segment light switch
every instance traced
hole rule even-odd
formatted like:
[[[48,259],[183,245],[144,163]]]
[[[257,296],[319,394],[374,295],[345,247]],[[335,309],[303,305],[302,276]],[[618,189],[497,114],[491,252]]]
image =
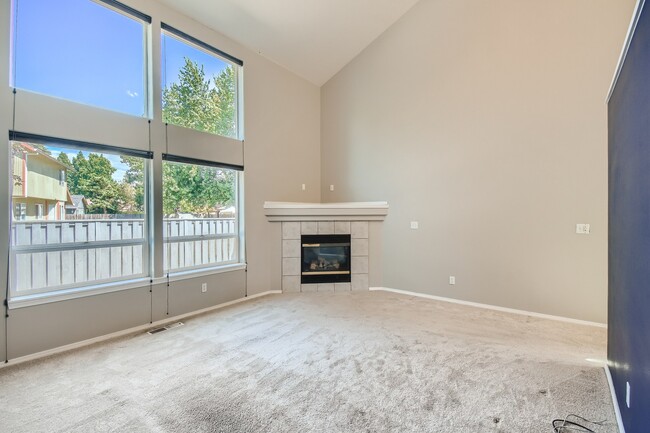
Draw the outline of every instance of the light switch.
[[[419,224],[418,221],[411,221],[410,224],[410,228],[415,230],[419,228]]]
[[[579,234],[590,234],[590,224],[577,224],[576,227],[576,233]]]

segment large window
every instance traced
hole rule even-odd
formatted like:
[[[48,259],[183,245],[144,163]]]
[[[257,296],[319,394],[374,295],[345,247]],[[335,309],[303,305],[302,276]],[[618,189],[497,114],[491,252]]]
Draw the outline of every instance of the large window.
[[[242,62],[222,52],[177,30],[163,24],[162,40],[163,62],[163,91],[162,95],[163,121],[170,124],[233,138],[239,137],[238,91],[238,72]]]
[[[239,262],[239,225],[238,198],[239,172],[229,168],[186,162],[167,155],[163,164],[163,175],[164,249],[164,262],[165,272],[169,273],[235,263]]]
[[[137,116],[147,116],[147,29],[150,18],[116,2],[106,2],[86,0],[14,0],[14,17],[12,81],[14,87]]]
[[[10,143],[13,172],[11,176],[13,183],[12,201],[15,211],[11,226],[11,290],[13,295],[25,295],[149,276],[148,222],[147,221],[148,155],[140,155],[132,151],[123,152],[114,148],[107,148],[77,143],[72,147],[69,142],[19,136]],[[61,182],[61,172],[65,173],[65,181]]]
[[[19,90],[13,94],[15,131],[9,131],[10,174],[4,174],[11,195],[9,275],[10,299],[18,306],[142,286],[172,273],[180,279],[203,273],[242,269],[243,253],[240,194],[243,165],[243,153],[241,111],[242,61],[162,22],[159,34],[151,34],[152,18],[116,0],[11,0],[10,84]],[[152,64],[151,44],[162,47],[161,64]],[[153,151],[165,148],[163,156],[154,160]],[[67,116],[55,111],[67,107],[72,107]],[[162,106],[162,117],[151,107]],[[135,116],[131,120],[114,112]],[[38,134],[58,135],[57,139]]]

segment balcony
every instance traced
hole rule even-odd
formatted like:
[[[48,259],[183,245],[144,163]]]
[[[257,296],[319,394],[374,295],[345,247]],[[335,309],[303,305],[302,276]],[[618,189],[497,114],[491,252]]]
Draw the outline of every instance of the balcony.
[[[142,218],[128,219],[89,219],[54,221],[14,221],[11,234],[12,253],[11,264],[11,287],[14,295],[23,295],[146,277],[150,275],[148,239],[146,221]],[[237,262],[239,257],[236,218],[170,219],[163,221],[163,249],[164,271],[170,273]],[[85,218],[94,218],[89,214]]]

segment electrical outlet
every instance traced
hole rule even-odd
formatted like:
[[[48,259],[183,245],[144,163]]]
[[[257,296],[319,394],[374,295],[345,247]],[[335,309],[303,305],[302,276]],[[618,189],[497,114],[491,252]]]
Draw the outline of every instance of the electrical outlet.
[[[576,224],[576,233],[579,234],[590,234],[590,224]]]
[[[410,228],[414,230],[415,230],[419,229],[419,225],[418,221],[411,221],[410,224]]]
[[[455,285],[456,283],[455,276],[449,276],[449,284],[451,285]]]
[[[207,283],[202,283],[201,286],[201,292],[203,293],[207,292]]]
[[[630,383],[628,382],[626,382],[626,402],[627,408],[630,408],[630,396],[631,390]]]

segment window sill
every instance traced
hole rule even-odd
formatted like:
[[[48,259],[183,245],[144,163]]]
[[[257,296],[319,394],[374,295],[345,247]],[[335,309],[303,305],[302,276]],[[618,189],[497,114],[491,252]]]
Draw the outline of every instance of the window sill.
[[[231,264],[212,267],[187,270],[169,274],[169,282],[179,281],[209,275],[241,270],[245,270],[248,266],[244,263],[235,263]],[[154,284],[167,283],[167,276],[154,279]]]
[[[149,286],[151,278],[138,278],[138,279],[108,283],[90,286],[67,289],[45,293],[31,294],[11,297],[8,302],[9,310],[14,309],[35,306],[44,304],[109,293],[145,287]]]
[[[163,277],[154,279],[146,278],[142,278],[131,280],[63,290],[47,293],[31,294],[13,297],[7,302],[10,310],[69,300],[121,291],[147,287],[151,284],[163,284],[167,283],[167,277]],[[217,267],[199,269],[186,271],[170,274],[169,279],[170,282],[179,281],[209,275],[242,270],[246,270],[246,263],[236,263]]]

